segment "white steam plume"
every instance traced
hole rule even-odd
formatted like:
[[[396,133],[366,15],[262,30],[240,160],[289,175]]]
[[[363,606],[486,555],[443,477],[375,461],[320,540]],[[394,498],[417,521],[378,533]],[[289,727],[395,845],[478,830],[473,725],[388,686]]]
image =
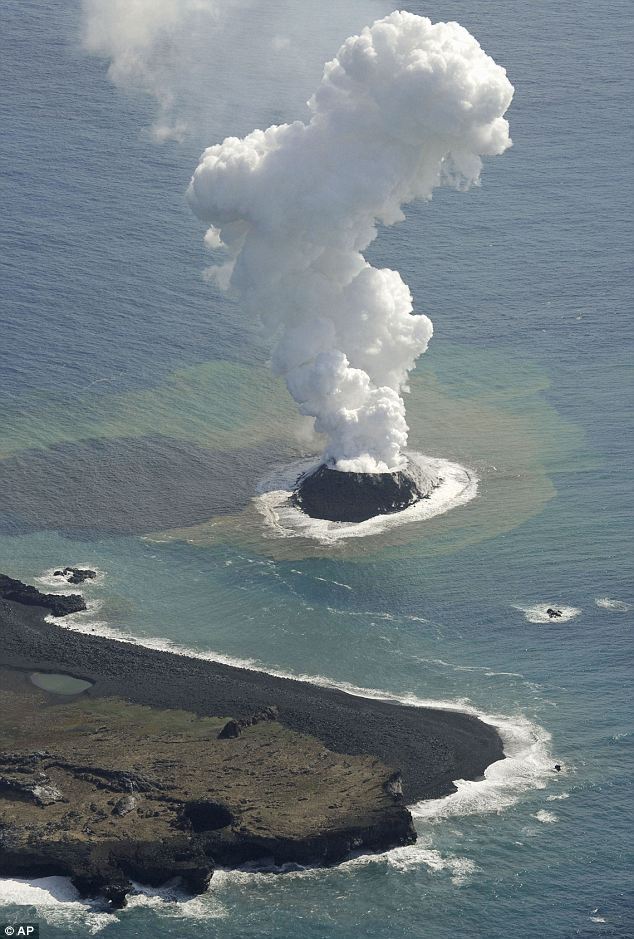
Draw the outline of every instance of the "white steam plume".
[[[435,187],[445,184],[463,190],[479,181],[482,155],[500,154],[510,146],[508,123],[503,117],[514,93],[503,69],[484,53],[475,39],[457,23],[439,23],[405,12],[395,12],[345,42],[334,59],[326,65],[321,83],[309,104],[312,114],[309,123],[296,122],[254,131],[243,139],[231,137],[205,150],[187,191],[193,211],[210,226],[205,241],[212,250],[224,248],[229,260],[210,270],[221,285],[237,291],[247,312],[258,315],[280,338],[272,360],[303,414],[314,416],[316,430],[327,435],[326,461],[341,471],[384,472],[403,466],[408,431],[402,394],[407,388],[408,374],[432,337],[432,323],[426,316],[413,315],[411,293],[396,271],[372,268],[361,254],[377,235],[377,223],[391,225],[403,219],[402,205],[418,198],[429,199]]]
[[[320,74],[324,60],[341,38],[370,20],[389,11],[388,0],[320,0],[314,4],[294,0],[82,0],[82,42],[87,51],[109,61],[108,76],[122,90],[147,94],[156,101],[156,111],[150,131],[156,143],[200,134],[220,140],[229,132],[245,133],[264,119],[279,121],[300,114]]]

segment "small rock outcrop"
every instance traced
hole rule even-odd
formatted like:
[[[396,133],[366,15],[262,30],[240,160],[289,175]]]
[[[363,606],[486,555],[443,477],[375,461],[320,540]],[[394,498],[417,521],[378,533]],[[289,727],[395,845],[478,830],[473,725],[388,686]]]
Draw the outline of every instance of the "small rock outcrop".
[[[54,576],[56,577],[63,578],[67,582],[74,585],[78,585],[83,583],[87,580],[95,579],[97,575],[96,571],[86,568],[70,567],[66,567],[61,570],[54,570]]]
[[[248,727],[263,721],[274,721],[278,719],[279,714],[279,710],[276,705],[271,705],[257,712],[252,715],[238,720],[234,719],[229,720],[224,726],[218,735],[218,739],[229,739],[238,737],[244,727]]]
[[[29,801],[39,806],[47,806],[59,802],[65,801],[62,793],[56,786],[48,784],[48,776],[43,779],[30,780],[14,776],[0,775],[0,796],[16,798],[25,801]],[[27,772],[18,763],[16,767],[17,772]]]
[[[398,770],[388,778],[384,784],[384,791],[396,801],[403,802],[403,784],[402,775]]]
[[[128,795],[123,797],[116,802],[112,810],[112,814],[121,817],[126,815],[133,811],[137,806],[137,800],[132,796]]]
[[[30,606],[43,607],[55,616],[62,616],[81,611],[87,608],[83,596],[76,594],[68,595],[46,594],[42,593],[34,587],[23,583],[4,574],[0,574],[0,598]]]
[[[224,726],[218,735],[218,739],[231,739],[236,738],[240,735],[242,728],[241,722],[231,718]]]

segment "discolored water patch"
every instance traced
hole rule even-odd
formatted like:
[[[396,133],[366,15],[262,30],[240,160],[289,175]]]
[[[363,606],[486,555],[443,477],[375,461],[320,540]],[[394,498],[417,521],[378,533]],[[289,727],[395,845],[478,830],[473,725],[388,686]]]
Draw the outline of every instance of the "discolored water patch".
[[[387,551],[398,557],[403,551],[423,557],[447,554],[514,529],[543,510],[556,493],[553,475],[585,469],[589,458],[578,456],[581,436],[577,427],[564,421],[541,397],[543,386],[532,370],[526,376],[526,387],[520,387],[521,372],[515,371],[515,386],[503,369],[498,376],[493,367],[504,359],[490,355],[485,359],[489,370],[475,376],[473,363],[462,384],[459,372],[441,378],[430,371],[414,376],[408,401],[409,449],[465,466],[480,481],[478,497],[456,511],[406,525],[391,527],[362,538],[339,539],[335,545],[319,543],[310,538],[277,536],[253,502],[223,518],[216,517],[208,523],[153,533],[152,540],[180,540],[203,546],[231,542],[280,560],[297,560],[308,557],[346,556],[363,560]],[[318,454],[318,445],[308,452]],[[283,469],[281,458],[275,470]]]
[[[89,535],[93,532],[143,534],[157,541],[180,540],[200,546],[233,543],[278,559],[331,556],[334,549],[308,538],[275,536],[252,501],[260,481],[282,465],[320,452],[324,442],[298,414],[281,380],[274,378],[266,368],[216,361],[174,372],[156,387],[120,394],[78,397],[71,408],[68,403],[42,408],[39,400],[24,399],[21,418],[13,422],[0,444],[0,531],[15,533],[51,528]],[[424,557],[446,554],[514,529],[543,510],[556,493],[554,478],[564,485],[564,473],[585,471],[595,458],[581,444],[580,428],[563,420],[542,396],[550,381],[543,371],[509,352],[484,350],[436,341],[413,379],[407,405],[409,448],[468,467],[480,480],[479,496],[458,511],[366,537],[337,542],[337,555],[364,559],[385,551]]]
[[[44,449],[26,450],[0,462],[0,530],[10,533],[21,533],[26,529],[57,529],[69,531],[94,531],[132,534],[173,527],[195,525],[216,515],[224,515],[245,508],[254,492],[258,480],[278,459],[291,452],[287,444],[274,442],[256,447],[212,451],[186,440],[157,435],[58,443]]]

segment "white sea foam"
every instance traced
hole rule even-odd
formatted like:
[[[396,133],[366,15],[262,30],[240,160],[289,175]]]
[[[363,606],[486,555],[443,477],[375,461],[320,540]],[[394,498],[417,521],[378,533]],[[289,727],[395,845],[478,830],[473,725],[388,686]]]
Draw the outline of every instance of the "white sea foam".
[[[445,855],[433,848],[431,838],[426,833],[420,833],[415,844],[383,852],[355,854],[338,865],[336,871],[345,876],[367,865],[383,865],[402,872],[418,868],[423,864],[433,872],[450,871],[453,884],[464,883],[478,868],[473,860],[449,854]],[[226,887],[235,885],[244,886],[259,882],[263,886],[270,885],[270,875],[283,873],[288,879],[303,879],[328,876],[333,874],[333,870],[327,868],[294,864],[277,865],[270,859],[263,858],[258,863],[246,864],[237,869],[220,869],[215,872],[211,884],[211,890],[221,890]]]
[[[340,582],[317,576],[312,579],[319,581],[343,588],[351,591],[353,589],[350,585]]]
[[[540,624],[550,623],[559,624],[570,621],[581,613],[581,609],[571,606],[563,605],[553,602],[545,602],[526,607],[515,604],[513,608],[519,610],[524,613],[526,620],[531,623]],[[561,612],[561,616],[556,617],[552,617],[548,614],[547,610],[552,608]]]
[[[544,824],[553,824],[558,821],[558,817],[552,812],[548,811],[544,809],[540,809],[535,813],[533,817],[539,821]]]
[[[5,905],[36,906],[39,915],[45,922],[71,930],[75,927],[80,927],[92,934],[96,934],[113,922],[111,914],[99,911],[94,904],[86,900],[82,900],[68,878],[55,876],[30,880],[14,878],[0,879],[0,910]]]
[[[399,512],[377,516],[358,523],[337,522],[312,518],[291,504],[290,498],[300,477],[320,464],[313,459],[297,461],[277,468],[260,482],[254,503],[272,533],[279,537],[303,537],[312,539],[324,544],[332,544],[344,539],[366,537],[407,523],[423,521],[445,513],[472,500],[477,495],[478,483],[477,475],[459,464],[409,451],[406,455],[410,461],[415,463],[429,476],[440,479],[440,484],[431,492],[430,496]]]
[[[339,609],[335,607],[327,606],[325,610],[334,615],[355,617],[359,616],[388,621],[392,621],[396,618],[395,614],[386,611],[362,610],[357,611],[353,610]],[[397,618],[412,622],[417,622],[430,625],[432,621],[423,617],[410,614],[399,613]]]
[[[308,577],[312,580],[326,583],[352,591],[353,589],[350,585],[345,583],[315,575],[309,575],[302,571],[295,569],[291,569],[290,573],[297,576]]]
[[[626,612],[630,610],[631,605],[623,601],[606,597],[596,598],[595,603],[598,607],[612,611],[621,612]]]
[[[419,833],[417,842],[413,845],[394,849],[385,855],[388,864],[391,868],[404,872],[418,868],[423,864],[433,872],[449,871],[453,885],[460,885],[469,881],[478,870],[478,866],[472,859],[448,854],[444,855],[432,846],[431,839]]]
[[[178,879],[156,888],[133,882],[133,892],[128,899],[127,909],[132,910],[144,907],[156,909],[164,916],[192,919],[198,919],[221,918],[226,915],[226,910],[218,901],[212,890],[194,897],[184,893]],[[214,878],[218,875],[215,871]]]
[[[57,876],[37,879],[0,879],[0,910],[6,905],[35,906],[39,916],[48,923],[69,929],[81,928],[95,934],[112,925],[113,921],[138,908],[151,908],[168,917],[205,920],[224,916],[226,912],[212,891],[193,898],[182,891],[176,880],[156,888],[133,882],[126,909],[123,913],[104,912],[101,901],[81,898],[69,878]]]
[[[506,758],[491,764],[485,771],[481,781],[455,780],[456,792],[439,800],[425,800],[409,808],[414,818],[435,819],[486,813],[499,813],[516,803],[524,792],[533,789],[544,789],[552,776],[553,764],[549,749],[550,735],[545,729],[523,716],[490,715],[462,705],[455,708],[465,710],[496,727],[503,741]]]
[[[47,877],[33,880],[7,878],[0,880],[0,903],[14,903],[22,905],[41,905],[54,906],[64,903],[79,902],[79,893],[71,884],[69,879],[62,877]]]
[[[447,668],[453,671],[463,672],[482,672],[487,677],[511,677],[523,679],[524,675],[521,673],[506,671],[498,671],[486,666],[470,666],[454,663],[438,658],[432,658],[412,655],[411,658],[422,663],[432,665],[438,665],[444,668]]]

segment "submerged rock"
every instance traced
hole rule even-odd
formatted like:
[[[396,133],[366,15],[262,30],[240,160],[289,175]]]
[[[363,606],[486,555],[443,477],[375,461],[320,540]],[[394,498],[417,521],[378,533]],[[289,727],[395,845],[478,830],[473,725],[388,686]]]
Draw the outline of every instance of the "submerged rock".
[[[376,516],[400,512],[424,498],[428,497],[440,481],[425,474],[421,469],[410,462],[404,469],[390,473],[368,473],[342,472],[323,464],[315,470],[300,477],[292,498],[293,503],[310,517],[339,522],[361,522]]]

